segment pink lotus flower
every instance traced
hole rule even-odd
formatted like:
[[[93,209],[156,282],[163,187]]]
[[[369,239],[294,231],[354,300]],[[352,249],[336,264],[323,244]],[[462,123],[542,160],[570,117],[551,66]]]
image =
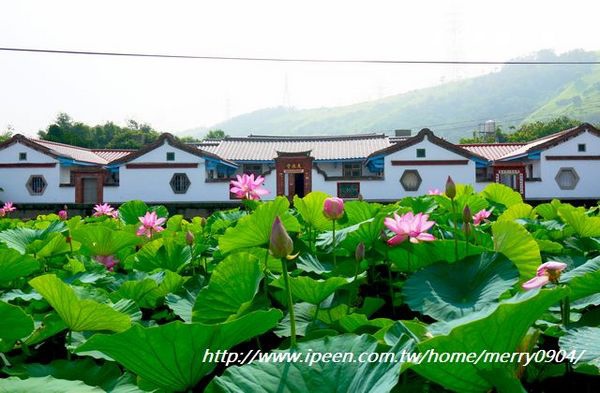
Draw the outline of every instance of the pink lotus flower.
[[[430,229],[435,223],[434,221],[428,221],[429,215],[421,213],[414,215],[411,211],[401,216],[394,212],[394,218],[386,217],[384,223],[387,228],[397,234],[386,242],[391,246],[399,244],[408,239],[412,243],[418,243],[422,241],[431,241],[436,240],[434,236],[426,231]]]
[[[104,265],[109,271],[113,271],[114,266],[119,263],[119,260],[111,255],[112,256],[95,256],[95,260],[100,263]]]
[[[145,235],[146,237],[151,238],[153,233],[157,233],[163,231],[164,229],[161,225],[167,220],[164,218],[158,218],[157,214],[153,211],[154,212],[147,212],[144,217],[139,217],[139,219],[142,224],[138,229],[139,230],[135,233],[139,236]]]
[[[562,271],[568,266],[565,263],[553,261],[549,261],[539,266],[536,275],[537,276],[522,284],[522,287],[527,290],[541,287],[545,285],[550,282],[557,284]]]
[[[65,210],[60,210],[58,213],[59,218],[64,221],[68,219],[68,212]]]
[[[98,217],[100,217],[104,215],[115,218],[118,216],[118,211],[113,208],[113,207],[106,203],[102,204],[98,204],[94,206],[94,212],[93,216]]]
[[[237,175],[237,181],[233,180],[230,183],[230,192],[234,194],[237,198],[244,199],[255,200],[259,200],[261,196],[269,194],[269,191],[261,187],[265,179],[260,175],[255,178],[253,174],[247,175],[246,173],[242,175]]]
[[[473,217],[473,221],[474,225],[478,225],[485,220],[490,217],[492,211],[483,209],[475,214]]]
[[[323,212],[324,216],[331,220],[337,220],[344,216],[344,203],[343,199],[335,197],[330,197],[325,199],[323,208]]]
[[[2,208],[2,211],[3,209],[5,213],[9,213],[15,211],[16,209],[13,205],[13,203],[11,202],[5,202]]]
[[[440,189],[436,188],[432,189],[431,188],[428,192],[428,195],[442,195],[442,193]]]

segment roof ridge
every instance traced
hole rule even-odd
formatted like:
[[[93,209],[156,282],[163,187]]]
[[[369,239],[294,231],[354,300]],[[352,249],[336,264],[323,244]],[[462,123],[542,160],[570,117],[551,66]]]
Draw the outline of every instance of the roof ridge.
[[[249,141],[266,140],[270,141],[289,140],[341,140],[345,139],[349,140],[354,139],[383,138],[389,137],[383,133],[363,133],[361,134],[328,135],[256,135],[252,134],[245,136],[230,136],[223,139],[225,141],[229,140],[232,141],[238,140]]]
[[[35,143],[45,143],[62,146],[86,151],[93,152],[93,150],[88,148],[68,144],[64,143],[46,140],[35,138],[26,138]]]
[[[500,146],[519,145],[526,145],[530,143],[531,142],[495,142],[493,143],[460,143],[457,145],[462,146]]]

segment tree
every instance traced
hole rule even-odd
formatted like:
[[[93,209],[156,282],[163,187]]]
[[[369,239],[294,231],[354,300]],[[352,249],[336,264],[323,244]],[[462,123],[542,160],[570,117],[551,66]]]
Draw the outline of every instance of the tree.
[[[102,125],[90,126],[80,122],[76,122],[68,115],[64,113],[59,113],[55,121],[44,130],[39,131],[38,134],[41,139],[57,142],[88,148],[120,148],[137,149],[144,145],[155,141],[160,134],[147,123],[140,123],[134,120],[128,120],[125,127],[121,127],[112,122],[108,122]]]
[[[8,125],[6,128],[6,130],[0,133],[0,142],[3,142],[9,139],[13,136],[14,132],[14,128],[12,125]]]
[[[215,139],[219,140],[223,139],[228,136],[223,130],[217,129],[215,130],[211,130],[206,134],[205,138],[208,139]]]
[[[499,125],[496,129],[495,140],[485,140],[483,137],[479,136],[477,131],[473,131],[473,138],[460,138],[460,144],[475,143],[512,142],[528,142],[561,131],[578,126],[582,123],[580,120],[573,119],[566,116],[562,116],[548,121],[536,121],[522,124],[517,131],[513,131],[516,129],[513,125],[509,128],[514,132],[504,133]]]
[[[507,138],[507,134],[503,132],[501,126],[497,126],[495,130],[495,134],[490,137],[481,136],[478,131],[473,131],[473,138],[461,138],[459,143],[464,144],[481,143],[485,143],[506,142]]]
[[[580,120],[573,119],[566,116],[562,116],[545,122],[543,121],[537,121],[523,124],[518,131],[507,135],[508,141],[513,142],[526,142],[540,138],[554,133],[578,126],[582,123]]]

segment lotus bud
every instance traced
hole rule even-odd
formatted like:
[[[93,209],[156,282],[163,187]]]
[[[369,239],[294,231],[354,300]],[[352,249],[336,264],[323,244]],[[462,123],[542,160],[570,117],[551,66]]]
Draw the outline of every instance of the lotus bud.
[[[195,238],[194,234],[190,231],[187,231],[186,234],[185,238],[186,242],[187,245],[192,246],[194,243]]]
[[[331,197],[324,200],[323,213],[328,219],[333,220],[337,220],[344,216],[344,203],[343,199],[335,197]]]
[[[4,217],[6,215],[6,211],[2,208],[0,208],[0,217]]]
[[[64,221],[68,219],[68,214],[66,210],[60,210],[58,213],[60,220]]]
[[[449,176],[448,176],[446,184],[445,193],[448,198],[453,199],[455,198],[456,194],[456,186],[451,177]]]
[[[471,223],[473,220],[472,214],[470,209],[468,205],[465,205],[464,209],[463,210],[463,222],[466,223]]]
[[[270,244],[269,249],[271,254],[276,258],[283,258],[287,257],[292,253],[293,249],[293,242],[282,223],[278,215],[274,221],[272,227],[270,239]]]
[[[357,246],[355,252],[355,256],[356,262],[361,262],[365,257],[365,244],[362,242],[360,242]]]
[[[205,227],[206,226],[207,222],[206,218],[202,217],[200,217],[200,223],[201,227]]]

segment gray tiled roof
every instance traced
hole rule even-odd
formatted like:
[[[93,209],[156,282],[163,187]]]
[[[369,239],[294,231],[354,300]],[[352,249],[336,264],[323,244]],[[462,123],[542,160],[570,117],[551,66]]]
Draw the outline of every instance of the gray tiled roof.
[[[334,160],[363,159],[375,151],[388,147],[394,143],[385,134],[363,134],[339,136],[269,136],[251,135],[247,137],[228,137],[217,143],[213,141],[205,141],[197,145],[197,147],[231,161],[270,161],[277,157],[277,152],[302,152],[311,151],[311,156],[318,160]]]

